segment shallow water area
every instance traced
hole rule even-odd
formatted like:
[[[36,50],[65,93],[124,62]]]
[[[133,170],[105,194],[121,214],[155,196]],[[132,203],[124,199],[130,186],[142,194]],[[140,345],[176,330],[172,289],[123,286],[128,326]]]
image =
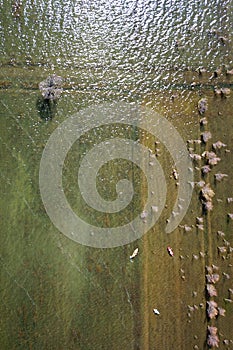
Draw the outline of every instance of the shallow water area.
[[[1,263],[1,304],[0,339],[1,349],[162,349],[207,349],[207,327],[211,325],[218,327],[219,349],[231,349],[233,345],[232,320],[232,224],[233,202],[232,159],[233,145],[232,132],[233,87],[232,34],[232,1],[156,1],[103,1],[96,3],[89,1],[18,1],[8,2],[0,0],[0,66],[0,81],[1,199],[0,203],[1,229],[0,255]],[[137,216],[145,234],[127,244],[108,248],[83,245],[63,234],[50,219],[43,203],[39,184],[40,162],[48,141],[53,133],[73,116],[83,115],[94,106],[116,106],[116,103],[150,109],[166,120],[178,132],[184,143],[186,152],[200,156],[191,160],[193,179],[191,201],[181,222],[171,233],[165,233],[169,219],[177,215],[174,209],[180,187],[187,185],[175,165],[181,148],[174,142],[173,152],[169,152],[167,133],[154,135],[151,119],[138,113],[137,123],[128,126],[124,122],[131,116],[123,114],[121,122],[110,123],[114,111],[106,116],[108,123],[89,127],[95,119],[90,112],[81,124],[75,119],[75,127],[85,132],[71,144],[63,163],[61,184],[66,198],[75,215],[94,227],[109,229],[130,224]],[[111,211],[97,210],[84,201],[78,182],[79,167],[88,152],[103,142],[114,142],[114,138],[132,140],[129,159],[118,156],[100,167],[96,175],[96,188],[105,205],[111,202]],[[60,98],[54,102],[43,100],[38,84],[52,74],[63,77],[63,91]],[[210,298],[206,289],[206,266],[217,265],[213,272],[219,274],[219,281],[214,285],[218,295]],[[202,180],[216,193],[211,200],[212,210],[203,212]],[[206,302],[215,300],[226,314],[212,319],[207,318]],[[211,172],[204,174],[202,167],[209,164],[206,152],[215,152],[219,160],[216,165],[210,165]],[[135,144],[144,146],[149,154],[139,157],[139,165],[132,161],[137,158]],[[160,163],[166,185],[166,194],[161,174],[150,178],[142,170],[158,171]],[[151,185],[156,194],[151,211],[144,209],[151,194]],[[207,99],[207,108],[201,115],[198,109],[198,101]],[[59,207],[64,227],[68,225],[68,213]],[[99,197],[91,195],[91,183],[88,196],[94,205],[100,203]],[[54,169],[48,164],[48,178],[56,180]],[[84,237],[93,243],[94,229]],[[208,131],[212,137],[203,143],[203,133]],[[151,217],[159,212],[155,225],[150,226]],[[227,145],[218,149],[213,146],[218,140]],[[67,139],[61,131],[61,150]],[[227,175],[219,182],[215,175],[219,173]],[[173,248],[174,256],[169,256],[167,246]],[[77,236],[85,231],[81,225],[77,230]],[[88,163],[90,173],[94,167],[94,163]],[[103,160],[102,151],[94,154]],[[139,253],[129,259],[137,247]],[[130,202],[125,202],[125,192],[129,196]],[[59,154],[54,153],[54,158],[60,161]],[[127,182],[127,187],[116,186]],[[131,186],[134,191],[131,199]],[[156,308],[159,314],[152,312]]]

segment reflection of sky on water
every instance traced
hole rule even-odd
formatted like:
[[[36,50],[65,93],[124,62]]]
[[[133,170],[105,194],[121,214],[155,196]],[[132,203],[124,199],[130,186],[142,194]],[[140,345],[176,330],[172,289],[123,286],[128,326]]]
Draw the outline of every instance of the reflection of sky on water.
[[[1,42],[5,45],[2,49],[4,55],[8,56],[35,55],[42,60],[52,56],[53,63],[60,64],[76,64],[80,66],[91,65],[101,65],[124,67],[130,66],[140,70],[143,66],[151,67],[159,65],[165,66],[177,64],[192,65],[204,65],[207,61],[214,65],[224,64],[222,56],[228,48],[222,45],[216,36],[208,34],[210,29],[221,27],[222,35],[227,36],[230,26],[230,6],[222,6],[216,1],[207,4],[204,0],[199,2],[193,1],[121,1],[117,0],[96,2],[90,1],[72,1],[60,2],[51,0],[47,2],[35,1],[32,6],[31,1],[24,1],[21,10],[21,14],[18,19],[14,19],[11,13],[11,4],[1,4],[3,9],[10,14],[4,18],[0,24],[3,29],[1,36]]]

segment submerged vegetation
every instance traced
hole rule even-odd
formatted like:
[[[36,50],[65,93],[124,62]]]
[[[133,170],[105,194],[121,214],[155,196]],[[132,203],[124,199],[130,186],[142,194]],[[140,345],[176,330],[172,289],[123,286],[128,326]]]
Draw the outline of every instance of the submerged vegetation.
[[[46,2],[22,0],[12,2],[0,1],[2,14],[1,18],[0,99],[1,143],[1,195],[0,208],[2,233],[0,239],[1,285],[0,326],[1,332],[0,349],[78,349],[82,350],[115,349],[139,350],[160,349],[231,349],[233,345],[232,321],[233,299],[232,279],[233,241],[232,119],[233,101],[232,85],[233,81],[231,7],[230,0],[218,5],[213,1],[181,1],[173,2],[129,1],[122,3],[118,1],[54,1]],[[142,131],[140,117],[136,128],[123,125],[99,126],[84,134],[72,146],[64,162],[62,183],[67,199],[77,215],[81,212],[83,220],[106,227],[126,223],[138,214],[146,235],[126,246],[108,249],[98,249],[78,244],[64,236],[51,222],[44,208],[39,189],[39,170],[42,153],[52,132],[71,116],[93,105],[112,101],[137,102],[164,116],[176,129],[186,144],[193,165],[187,170],[193,173],[194,180],[188,184],[194,190],[188,211],[179,226],[170,234],[165,233],[166,221],[170,214],[175,218],[177,213],[172,211],[184,174],[180,172],[164,144],[148,132]],[[138,166],[120,158],[101,167],[96,177],[97,189],[106,202],[117,198],[116,183],[126,178],[134,183],[137,191],[131,205],[118,214],[109,215],[84,205],[78,187],[78,166],[87,152],[104,140],[115,137],[132,139],[148,148],[148,156],[140,160],[154,170],[158,161],[163,170],[167,186],[166,202],[159,220],[147,233],[150,212],[144,209],[148,188]],[[154,189],[161,189],[161,178],[155,178]],[[153,204],[150,208],[153,215],[157,215],[159,207]],[[87,125],[76,124],[72,128],[82,129]],[[179,210],[184,205],[180,197]],[[48,168],[51,179],[55,174]],[[180,149],[175,149],[178,158]]]

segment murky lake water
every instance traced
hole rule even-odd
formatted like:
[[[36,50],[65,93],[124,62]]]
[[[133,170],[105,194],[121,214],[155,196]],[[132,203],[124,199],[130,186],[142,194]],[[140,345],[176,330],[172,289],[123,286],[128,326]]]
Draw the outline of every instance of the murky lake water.
[[[218,327],[219,349],[233,349],[232,316],[232,268],[233,222],[228,215],[233,213],[232,157],[233,66],[232,33],[233,7],[231,1],[76,1],[35,1],[23,0],[19,6],[14,2],[0,0],[1,69],[0,73],[1,161],[1,270],[0,339],[1,349],[146,349],[166,350],[181,349],[207,349],[207,327],[211,325]],[[195,182],[204,181],[209,183],[215,194],[212,200],[213,210],[204,214],[200,196],[201,187],[194,186],[191,203],[181,224],[171,234],[165,233],[166,221],[173,209],[179,188],[173,172],[174,160],[159,139],[141,129],[143,122],[139,117],[137,127],[114,123],[90,130],[77,140],[65,159],[63,174],[64,192],[73,210],[89,223],[102,227],[122,226],[142,213],[147,197],[146,179],[138,167],[127,160],[118,159],[105,165],[97,175],[97,189],[105,201],[116,200],[116,183],[123,178],[133,181],[135,193],[131,204],[119,213],[109,214],[96,211],[85,204],[78,189],[77,178],[80,159],[94,146],[104,140],[117,137],[131,139],[145,145],[162,166],[167,186],[166,204],[158,221],[143,237],[129,244],[105,249],[84,246],[66,237],[54,226],[46,212],[40,195],[39,180],[40,161],[46,144],[53,131],[71,116],[91,106],[118,102],[137,103],[158,113],[173,125],[182,137],[190,153],[202,155],[205,151],[215,151],[220,159],[205,176],[200,168],[209,161],[204,158],[193,162]],[[63,93],[57,104],[47,104],[41,97],[38,84],[52,73],[64,77]],[[216,284],[217,296],[210,298],[206,291],[206,265],[217,265],[220,279]],[[209,320],[206,313],[206,301],[215,300],[226,314]],[[201,116],[198,110],[198,100],[208,98],[208,108]],[[204,142],[190,140],[201,140],[201,133],[210,130],[212,138]],[[220,140],[228,146],[214,150],[212,144]],[[131,262],[129,257],[138,246],[139,254]],[[217,181],[214,175],[220,173],[227,174],[222,181]],[[167,246],[173,247],[174,257],[168,255]],[[154,187],[159,188],[161,179],[156,177]],[[149,224],[142,214],[141,219],[145,221],[145,233]],[[160,315],[153,314],[153,308],[159,309]],[[142,165],[148,161],[149,157],[141,159]],[[217,247],[224,247],[222,254]],[[213,92],[218,88],[220,95]]]

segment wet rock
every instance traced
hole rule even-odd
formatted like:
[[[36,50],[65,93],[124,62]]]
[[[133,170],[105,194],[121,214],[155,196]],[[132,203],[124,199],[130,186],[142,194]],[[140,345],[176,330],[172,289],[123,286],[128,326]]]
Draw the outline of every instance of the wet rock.
[[[201,180],[201,181],[196,182],[196,186],[200,188],[203,188],[205,185],[206,184],[205,181]]]
[[[224,45],[228,42],[228,38],[224,36],[219,36],[218,38],[221,44]]]
[[[212,266],[205,266],[207,272],[211,274],[212,272],[213,274],[213,270]]]
[[[214,271],[218,271],[219,269],[220,268],[216,265],[212,264],[211,266],[213,270]]]
[[[208,165],[204,165],[206,166],[201,167],[202,174],[206,174],[210,172],[211,170],[210,166]]]
[[[226,73],[226,75],[228,75],[232,76],[233,74],[233,69],[229,70],[227,70]]]
[[[218,314],[218,310],[217,308],[218,306],[216,302],[214,301],[207,301],[207,314],[210,319],[211,319],[215,318]]]
[[[212,138],[212,135],[210,131],[206,131],[202,133],[201,136],[204,143],[205,143],[210,139]]]
[[[206,212],[212,211],[213,209],[213,205],[212,201],[207,201],[202,203],[203,205],[203,210]]]
[[[224,242],[225,246],[229,247],[230,246],[230,242],[225,239],[223,239],[223,244]]]
[[[194,312],[196,308],[194,307],[196,306],[192,306],[188,305],[188,309],[190,312]]]
[[[222,72],[222,68],[220,67],[218,68],[213,72],[214,78],[216,78],[220,76]]]
[[[197,71],[198,71],[199,75],[203,75],[201,74],[206,73],[206,69],[202,67],[199,67]]]
[[[218,246],[217,248],[218,248],[219,253],[223,254],[226,253],[227,250],[226,247],[222,246],[223,247]]]
[[[215,87],[214,92],[216,96],[221,96],[221,92],[222,94],[221,89],[217,88],[216,88]]]
[[[208,326],[208,333],[212,335],[216,335],[218,331],[217,327],[212,326]]]
[[[193,229],[191,227],[185,224],[183,227],[185,232],[189,232]]]
[[[218,348],[219,346],[219,339],[218,334],[217,336],[218,331],[217,327],[209,326],[208,327],[208,332],[207,341],[207,345],[211,348],[216,348],[214,347]]]
[[[218,307],[218,314],[221,316],[225,316],[226,310],[224,308]]]
[[[43,81],[39,83],[39,90],[40,90],[42,95],[45,100],[50,100],[52,101],[57,100],[59,99],[61,95],[63,90],[62,86],[63,82],[63,78],[54,74],[54,75],[49,76],[48,78]]]
[[[220,181],[219,182],[223,180],[225,178],[229,176],[226,174],[220,173],[216,173],[214,176],[216,181]]]
[[[208,102],[206,98],[203,98],[199,100],[198,103],[198,110],[201,115],[202,115],[207,111],[208,107]]]
[[[201,195],[204,200],[208,201],[212,200],[212,199],[215,195],[215,193],[211,188],[209,183],[207,184],[203,187],[201,191]]]
[[[212,158],[208,160],[208,163],[211,165],[217,165],[218,163],[221,159],[222,158],[216,157],[214,158]]]
[[[219,274],[206,274],[206,278],[208,283],[213,284],[217,283],[218,282],[220,277]]]
[[[200,125],[203,126],[208,124],[208,122],[206,118],[204,117],[200,119]]]
[[[224,272],[222,274],[226,279],[230,279],[230,275]]]
[[[225,235],[226,234],[222,231],[217,231],[217,235],[221,237],[224,237]]]
[[[203,151],[202,158],[203,156],[206,160],[207,159],[208,164],[211,165],[215,165],[222,159],[218,157],[217,157],[216,153],[211,151],[212,152],[206,151],[204,153]]]
[[[202,159],[201,156],[201,155],[193,153],[191,153],[190,156],[194,161],[198,161]]]
[[[206,288],[207,292],[210,297],[217,296],[217,291],[214,285],[213,284],[209,284],[209,282],[206,286]]]
[[[218,349],[219,345],[219,339],[217,335],[213,335],[209,334],[207,338],[207,342],[208,346],[212,348],[217,347]]]
[[[224,202],[223,201],[222,199],[218,198],[217,197],[217,202],[220,203]]]
[[[227,241],[224,237],[223,242],[224,243],[226,247],[230,247],[230,245],[231,245],[229,241]]]
[[[204,221],[203,217],[196,217],[196,220],[198,224],[205,222]]]
[[[224,301],[227,303],[232,303],[233,301],[233,300],[232,300],[228,298],[224,298]]]
[[[221,92],[222,97],[229,97],[230,93],[231,95],[231,90],[228,88],[223,88],[222,87]]]
[[[140,219],[145,219],[148,215],[149,214],[145,211],[143,211],[140,216],[142,218]]]
[[[222,149],[220,148],[224,147],[228,146],[220,141],[215,142],[217,143],[213,143],[213,145],[212,145],[214,149]]]

